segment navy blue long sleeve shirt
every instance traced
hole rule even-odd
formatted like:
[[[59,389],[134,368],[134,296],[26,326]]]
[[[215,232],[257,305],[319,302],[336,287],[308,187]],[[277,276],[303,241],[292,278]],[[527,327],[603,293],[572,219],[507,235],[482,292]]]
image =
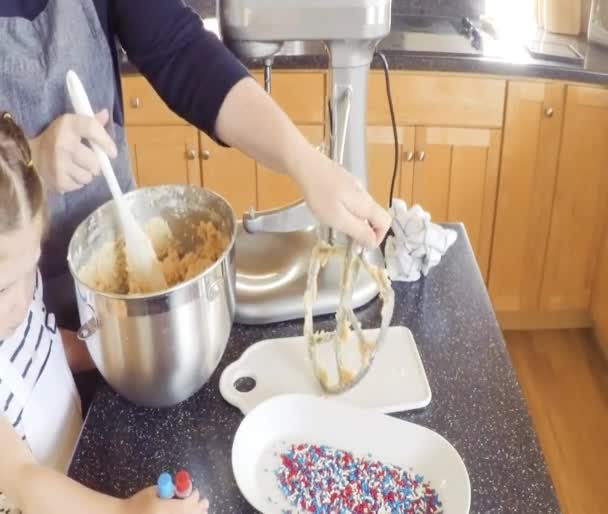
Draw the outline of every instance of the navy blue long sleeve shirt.
[[[130,60],[148,80],[159,95],[173,111],[208,134],[213,136],[216,119],[223,101],[230,90],[239,81],[249,73],[215,35],[205,29],[199,16],[180,0],[92,0],[113,55],[117,86],[120,93],[120,78],[119,59],[115,43],[116,38],[128,55]],[[33,20],[46,6],[48,0],[1,0],[0,5],[0,17],[21,17]],[[117,123],[124,124],[123,106],[120,101],[114,106],[114,118]]]

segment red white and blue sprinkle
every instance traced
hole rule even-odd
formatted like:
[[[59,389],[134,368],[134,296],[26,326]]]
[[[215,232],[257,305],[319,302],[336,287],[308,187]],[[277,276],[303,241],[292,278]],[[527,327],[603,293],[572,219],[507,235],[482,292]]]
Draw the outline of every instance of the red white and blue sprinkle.
[[[280,490],[284,496],[298,513],[332,514],[439,514],[443,512],[442,504],[436,492],[422,476],[396,466],[387,465],[370,458],[359,458],[348,452],[326,446],[300,444],[292,445],[284,452],[280,454],[281,464],[275,471]],[[289,514],[291,510],[282,513]]]

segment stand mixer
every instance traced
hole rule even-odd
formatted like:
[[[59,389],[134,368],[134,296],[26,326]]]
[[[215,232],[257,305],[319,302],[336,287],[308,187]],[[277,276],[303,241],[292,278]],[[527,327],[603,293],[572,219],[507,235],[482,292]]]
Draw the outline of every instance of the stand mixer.
[[[340,163],[367,187],[367,161],[366,142],[368,74],[377,44],[390,33],[391,0],[217,0],[217,10],[223,42],[239,57],[259,60],[264,63],[266,91],[270,91],[272,62],[285,43],[296,41],[321,41],[328,51],[330,72],[328,149],[330,157]],[[286,207],[257,213],[252,209],[244,215],[236,241],[237,297],[236,322],[258,324],[303,318],[305,310],[303,294],[307,286],[307,276],[310,256],[320,237],[331,244],[348,244],[348,238],[326,227],[321,227],[303,200]],[[340,301],[342,261],[333,257],[319,273],[317,295],[313,315],[336,313]],[[368,274],[360,274],[352,285],[352,307],[357,308],[371,301],[379,292],[378,283]],[[366,253],[366,261],[377,266],[384,266],[381,251],[377,249]]]

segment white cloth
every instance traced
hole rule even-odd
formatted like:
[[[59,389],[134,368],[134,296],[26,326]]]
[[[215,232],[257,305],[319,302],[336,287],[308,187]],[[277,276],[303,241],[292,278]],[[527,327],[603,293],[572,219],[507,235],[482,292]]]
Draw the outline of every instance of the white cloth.
[[[61,472],[66,472],[82,426],[80,400],[65,354],[60,333],[52,313],[47,313],[43,303],[42,280],[38,272],[34,297],[27,316],[19,328],[8,338],[0,342],[0,414],[6,417],[30,449],[38,462]],[[0,494],[0,511],[11,512],[9,500]]]
[[[415,205],[409,209],[404,201],[399,199],[394,199],[391,212],[393,218],[392,227],[394,235],[387,238],[385,249],[385,258],[387,270],[392,281],[417,281],[422,275],[427,276],[430,269],[438,264],[442,257],[457,239],[457,233],[453,230],[445,228],[431,222],[431,217],[429,213],[423,210],[421,206]]]

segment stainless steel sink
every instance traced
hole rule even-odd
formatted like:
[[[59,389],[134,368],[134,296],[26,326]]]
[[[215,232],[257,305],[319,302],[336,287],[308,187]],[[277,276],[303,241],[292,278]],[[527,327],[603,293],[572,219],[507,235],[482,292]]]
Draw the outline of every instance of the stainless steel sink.
[[[456,33],[451,34],[445,33],[440,34],[425,32],[393,32],[379,44],[379,49],[382,50],[411,53],[422,53],[446,55],[461,56],[470,56],[477,57],[483,55],[483,49],[473,47],[470,41],[461,35]]]

